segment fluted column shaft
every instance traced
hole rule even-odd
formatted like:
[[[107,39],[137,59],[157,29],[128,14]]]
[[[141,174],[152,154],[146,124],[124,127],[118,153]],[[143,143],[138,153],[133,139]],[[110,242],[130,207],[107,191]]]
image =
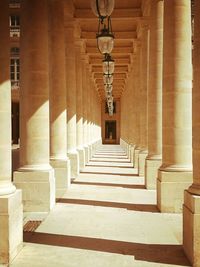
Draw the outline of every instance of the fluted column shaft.
[[[20,112],[20,164],[21,168],[30,169],[50,169],[49,160],[49,99],[49,84],[48,37],[48,10],[47,1],[41,1],[37,0],[32,2],[26,1],[22,2],[21,22],[22,20],[21,31],[21,41],[20,45],[21,55],[21,72],[20,89],[21,93]]]
[[[10,263],[19,251],[22,246],[23,238],[23,224],[22,201],[22,194],[21,190],[17,190],[11,181],[12,162],[11,161],[11,146],[12,142],[11,135],[11,94],[10,71],[10,42],[9,19],[9,0],[2,0],[0,3],[0,71],[0,266],[9,266]]]
[[[86,58],[84,58],[82,64],[82,68],[83,86],[83,138],[85,154],[85,160],[87,164],[89,157],[88,139],[88,115],[87,111],[88,107],[88,82],[87,84],[88,78],[87,79],[88,74],[88,70],[87,62]]]
[[[139,95],[140,103],[139,101],[140,111],[139,115],[140,121],[140,149],[141,149],[139,153],[139,166],[138,170],[139,176],[144,176],[145,168],[145,160],[147,156],[147,104],[148,78],[149,56],[149,26],[146,24],[140,26],[139,37],[141,41],[141,47],[140,54],[141,52],[140,58],[141,62],[140,67],[140,90]]]
[[[157,171],[161,164],[162,146],[162,91],[163,57],[163,10],[164,0],[153,0],[151,7],[150,32],[150,60],[149,76],[148,99],[147,105],[148,113],[148,155],[146,160],[145,173],[145,182],[146,188],[151,189],[155,189],[156,187]]]
[[[135,94],[134,92],[135,99],[135,103],[137,103],[137,105],[135,107],[135,113],[136,117],[135,122],[135,142],[134,159],[134,166],[137,170],[138,169],[139,163],[139,154],[141,146],[140,147],[141,140],[140,129],[141,131],[140,122],[140,103],[141,99],[140,96],[140,92],[141,82],[140,77],[141,67],[140,69],[141,61],[141,43],[139,42],[137,43],[136,43],[134,47],[135,57],[135,67],[134,71],[135,75]]]
[[[70,163],[67,157],[67,133],[66,122],[67,118],[66,111],[66,80],[65,57],[65,40],[64,17],[64,8],[63,1],[57,0],[51,0],[49,6],[50,15],[51,19],[50,32],[51,33],[49,58],[50,66],[50,153],[51,165],[54,167],[56,180],[56,197],[61,197],[66,190],[66,188],[70,183]]]
[[[193,67],[193,79],[192,102],[192,109],[193,147],[193,183],[188,190],[185,190],[184,198],[183,219],[183,243],[184,251],[194,267],[199,267],[200,265],[200,227],[200,163],[200,119],[199,115],[200,95],[200,90],[199,92],[200,84],[200,15],[200,2],[195,0],[194,23],[194,34]]]
[[[148,37],[149,31],[149,27],[150,26],[146,25],[145,26],[141,26],[141,48],[140,52],[141,54],[140,58],[141,62],[140,67],[140,144],[141,150],[147,150],[147,97],[148,79],[149,51],[149,35]]]
[[[67,66],[66,70],[67,92],[67,143],[68,153],[75,152],[76,152],[76,70],[75,51],[74,28],[74,24],[75,22],[73,20],[68,22],[68,26],[66,29],[66,66]]]
[[[77,137],[77,148],[79,155],[79,165],[80,169],[83,169],[85,165],[85,155],[83,145],[84,145],[83,134],[83,85],[82,66],[82,60],[81,49],[83,45],[83,43],[79,40],[77,40],[76,43],[76,90],[76,109],[77,127],[76,125],[77,134],[76,139]]]
[[[79,171],[79,156],[77,150],[77,145],[76,140],[77,142],[76,119],[76,63],[75,39],[76,22],[73,18],[69,16],[65,21],[65,30],[66,38],[65,36],[66,54],[66,78],[67,100],[67,144],[68,156],[70,160],[71,170],[71,178],[77,178]],[[72,2],[70,1],[66,3],[65,12],[68,11],[69,15],[73,16]]]
[[[191,113],[192,109],[191,105],[192,79],[191,48],[191,12],[190,1],[184,0],[173,0],[171,1],[164,1],[164,22],[163,75],[163,123],[162,130],[163,142],[162,151],[163,159],[158,176],[158,206],[161,211],[174,212],[178,212],[182,210],[183,198],[183,190],[188,187],[192,180],[192,142]]]
[[[65,58],[65,43],[64,20],[64,10],[63,1],[57,0],[51,0],[50,3],[51,29],[50,56],[50,108],[51,106],[50,112],[51,126],[50,153],[51,159],[66,159],[67,154],[66,147],[67,149],[66,136],[66,81]]]

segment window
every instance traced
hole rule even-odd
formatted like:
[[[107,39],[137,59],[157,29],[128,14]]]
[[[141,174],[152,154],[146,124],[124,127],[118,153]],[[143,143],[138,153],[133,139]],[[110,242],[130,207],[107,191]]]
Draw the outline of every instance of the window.
[[[20,25],[20,19],[19,15],[11,15],[10,18],[10,26],[11,28],[16,27],[18,27],[19,29]]]
[[[19,37],[20,35],[20,19],[19,15],[11,15],[10,18],[10,37]]]
[[[19,52],[19,48],[17,47],[12,47],[11,50],[10,68],[10,74],[11,84],[12,88],[17,86],[17,87],[19,86],[20,72],[20,65]]]

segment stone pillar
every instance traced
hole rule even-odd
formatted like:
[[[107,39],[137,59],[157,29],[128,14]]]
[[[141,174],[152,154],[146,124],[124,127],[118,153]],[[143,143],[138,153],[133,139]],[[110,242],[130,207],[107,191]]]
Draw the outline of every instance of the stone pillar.
[[[92,95],[92,79],[90,74],[90,70],[89,69],[88,82],[88,97],[87,102],[88,100],[87,108],[88,106],[87,110],[88,124],[88,138],[89,154],[89,160],[91,159],[92,153],[92,138],[91,140],[92,134],[91,135],[92,131],[92,116],[91,111]]]
[[[163,158],[161,166],[158,173],[157,192],[157,200],[160,211],[165,212],[182,212],[183,192],[192,182],[192,131],[191,122],[192,118],[191,113],[192,109],[191,105],[192,87],[192,75],[191,52],[191,14],[190,1],[186,0],[172,1],[164,1],[164,39],[163,77],[163,120],[162,133],[163,139],[162,154]]]
[[[88,73],[87,66],[87,61],[85,57],[84,56],[82,63],[82,68],[83,86],[83,139],[85,155],[85,162],[87,163],[89,159],[89,155],[88,138],[88,117],[87,110],[88,92],[87,77]]]
[[[77,124],[76,128],[77,130],[77,149],[79,156],[79,167],[82,171],[85,165],[85,153],[83,145],[83,90],[82,71],[82,63],[81,52],[82,54],[81,49],[83,46],[83,42],[82,42],[79,40],[77,40],[76,43],[76,85],[77,83],[76,90],[76,102],[77,110],[76,108]]]
[[[66,36],[65,42],[66,41],[66,69],[67,91],[67,142],[68,156],[70,160],[71,170],[71,176],[72,178],[76,178],[78,176],[79,172],[79,155],[76,149],[76,69],[75,46],[75,23],[74,19],[68,19],[66,22],[66,26],[65,30]]]
[[[136,76],[135,78],[136,59],[135,55],[133,55],[132,62],[132,69],[130,73],[129,82],[129,88],[130,92],[129,99],[130,103],[129,108],[129,138],[130,152],[129,150],[130,156],[130,160],[134,165],[134,159],[135,141],[136,130],[135,123],[136,116],[135,111],[136,106],[135,97],[135,90],[136,90],[135,86],[135,82]]]
[[[193,127],[193,183],[185,193],[184,197],[183,216],[183,244],[185,252],[194,267],[200,267],[200,141],[200,119],[199,115],[200,97],[199,85],[200,83],[200,18],[199,14],[200,10],[200,2],[195,0],[194,30],[194,38],[193,71],[192,109]]]
[[[1,37],[0,46],[0,123],[1,127],[0,136],[0,265],[4,263],[7,267],[22,247],[23,235],[23,220],[22,197],[21,190],[17,190],[11,181],[12,162],[11,161],[11,146],[12,142],[11,137],[11,94],[10,71],[10,46],[9,23],[9,0],[2,0],[0,3],[0,39]]]
[[[134,159],[134,166],[137,170],[139,167],[139,154],[141,149],[140,144],[140,138],[141,140],[140,133],[140,100],[141,102],[140,95],[140,85],[141,87],[140,74],[141,54],[140,52],[141,48],[141,44],[139,41],[134,45],[135,61],[135,67],[134,71],[135,77],[135,101],[137,104],[135,107],[135,113],[136,117],[135,122],[135,140]]]
[[[148,154],[147,145],[147,99],[148,77],[149,55],[149,26],[146,24],[141,26],[139,34],[141,41],[141,48],[140,52],[141,54],[140,61],[141,59],[140,70],[140,105],[140,116],[139,114],[140,120],[140,146],[139,159],[139,163],[138,170],[139,176],[144,176],[145,168],[145,161]]]
[[[48,51],[49,42],[48,29],[49,31],[48,18],[48,1],[34,0],[36,1],[23,1],[21,4],[21,33],[20,46],[21,66],[20,95],[20,169],[14,173],[14,179],[15,185],[23,190],[23,202],[25,211],[48,211],[55,205],[55,182],[54,171],[49,162],[50,155],[49,146],[49,96],[49,49]]]
[[[50,58],[50,123],[51,121],[50,130],[50,159],[51,164],[54,168],[55,172],[56,186],[56,198],[61,197],[69,186],[70,184],[70,162],[67,156],[67,141],[66,134],[67,136],[66,119],[66,90],[65,47],[64,17],[64,8],[63,1],[57,0],[50,0],[50,17],[51,15],[50,23],[51,21],[50,30],[51,34],[49,60]]]
[[[150,33],[150,60],[149,77],[148,100],[147,104],[148,112],[148,155],[146,159],[145,170],[145,185],[147,189],[156,189],[156,185],[158,169],[160,167],[162,159],[161,157],[162,153],[162,77],[163,45],[163,8],[164,0],[153,0],[151,8]]]

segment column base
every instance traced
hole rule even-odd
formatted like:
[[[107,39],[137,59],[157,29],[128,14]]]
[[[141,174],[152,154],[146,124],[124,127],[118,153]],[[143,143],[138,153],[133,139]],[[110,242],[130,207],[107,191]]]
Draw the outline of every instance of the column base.
[[[22,189],[22,195],[24,211],[27,212],[47,212],[51,210],[55,204],[55,176],[54,171],[55,170],[52,169],[48,170],[43,170],[45,171],[39,170],[35,170],[24,171],[26,170],[18,171],[14,172],[14,182],[15,186],[19,189]]]
[[[9,195],[0,196],[0,218],[1,216],[0,223],[0,265],[8,266],[9,264],[19,252],[21,250],[23,243],[23,216],[22,195],[21,190],[16,190],[15,192]]]
[[[131,164],[132,162],[134,167],[134,155],[135,145],[131,145],[130,156],[130,158]]]
[[[162,159],[160,159],[146,158],[145,167],[145,187],[150,190],[152,190],[156,189],[157,184],[158,170],[160,167],[162,163]]]
[[[92,144],[90,144],[88,145],[89,149],[89,161],[92,157],[92,151],[93,149]]]
[[[145,161],[148,154],[148,151],[146,150],[140,150],[139,153],[139,158],[138,160],[139,162],[138,165],[139,163],[138,168],[138,172],[139,176],[144,176],[145,172]]]
[[[74,152],[70,152],[66,155],[68,156],[70,160],[71,172],[71,178],[75,179],[76,178],[78,177],[79,173],[79,155],[77,151],[72,151]]]
[[[53,168],[54,168],[55,174],[55,180],[56,194],[56,198],[62,197],[63,195],[70,186],[71,182],[70,181],[71,176],[70,161],[69,159],[64,160],[66,159],[61,160],[57,159],[51,159],[50,163]]]
[[[80,148],[78,149],[77,149],[79,156],[79,168],[81,172],[83,169],[84,169],[86,161],[85,163],[85,152],[84,148]]]
[[[140,148],[137,148],[137,146],[134,150],[134,168],[138,169],[139,165],[139,158]]]
[[[183,245],[185,253],[192,264],[192,266],[196,267],[200,266],[200,196],[194,195],[193,195],[185,189],[184,196],[183,217]]]
[[[84,145],[86,146],[84,146],[85,156],[85,163],[87,164],[89,161],[89,146]]]
[[[161,212],[178,213],[182,212],[183,199],[184,195],[184,190],[188,188],[192,183],[192,172],[190,171],[169,171],[159,170],[158,172],[157,187],[157,203],[158,207]]]

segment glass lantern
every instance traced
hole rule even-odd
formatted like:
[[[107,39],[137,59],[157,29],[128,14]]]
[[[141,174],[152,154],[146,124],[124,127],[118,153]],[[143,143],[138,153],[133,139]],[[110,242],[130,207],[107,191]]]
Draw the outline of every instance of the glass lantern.
[[[107,55],[106,53],[105,58],[103,61],[103,70],[104,74],[110,75],[114,73],[114,61],[108,53]]]
[[[113,75],[111,74],[104,74],[103,77],[104,84],[109,84],[110,86],[113,82]]]
[[[107,17],[110,16],[113,11],[114,7],[114,2],[116,1],[112,0],[91,0],[91,7],[94,14],[98,17],[102,19]]]

